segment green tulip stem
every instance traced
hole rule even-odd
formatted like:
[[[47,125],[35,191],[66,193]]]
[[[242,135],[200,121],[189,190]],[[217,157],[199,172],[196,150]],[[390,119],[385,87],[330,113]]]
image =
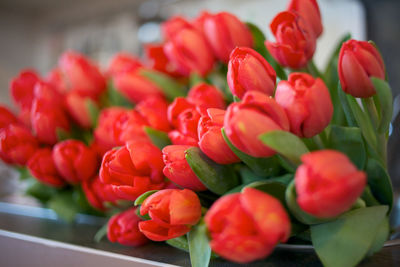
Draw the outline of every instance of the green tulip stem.
[[[313,140],[318,147],[320,149],[324,149],[325,147],[323,142],[320,136],[318,135],[314,135],[316,136],[312,137]]]
[[[369,98],[363,98],[362,101],[364,109],[368,112],[369,116],[370,119],[375,129],[377,129],[377,128],[379,124],[379,119],[378,114],[374,101],[372,97],[367,97]]]
[[[310,60],[306,67],[308,73],[309,73],[316,78],[320,77],[324,77],[323,76],[319,70],[318,69],[313,60]]]
[[[384,133],[382,134],[378,134],[377,138],[378,144],[378,151],[381,157],[384,167],[387,168],[387,139],[385,134]]]
[[[366,203],[365,202],[362,198],[358,198],[351,208],[352,209],[364,208],[366,207]]]

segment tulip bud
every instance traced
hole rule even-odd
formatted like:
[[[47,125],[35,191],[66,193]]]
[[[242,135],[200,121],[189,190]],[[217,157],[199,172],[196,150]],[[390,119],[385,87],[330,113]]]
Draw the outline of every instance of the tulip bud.
[[[288,81],[280,81],[276,89],[275,98],[276,102],[284,108],[289,119],[291,132],[300,137],[310,138],[319,133],[329,124],[333,114],[333,106],[328,88],[320,78],[314,79],[311,75],[303,73],[291,73],[289,76]]]
[[[254,157],[268,157],[274,155],[276,151],[274,151],[263,144],[258,138],[258,136],[264,133],[275,130],[289,130],[289,122],[286,114],[282,107],[277,104],[274,99],[258,91],[249,91],[244,96],[242,102],[232,103],[227,110],[224,121],[224,128],[227,136],[233,145],[242,151]]]
[[[111,77],[112,77],[120,73],[130,70],[134,70],[138,68],[143,67],[143,65],[140,61],[140,60],[127,53],[122,53],[122,52],[117,54],[112,58],[107,71],[107,75]]]
[[[34,99],[38,99],[39,97],[42,101],[46,101],[52,105],[56,105],[60,107],[64,107],[64,101],[63,96],[51,83],[42,81],[37,81],[34,87]]]
[[[46,78],[46,81],[52,85],[59,93],[64,94],[68,92],[69,90],[68,86],[65,81],[64,79],[64,75],[60,68],[55,68],[49,72]]]
[[[136,105],[135,109],[142,117],[146,119],[147,122],[152,128],[163,131],[168,131],[171,129],[168,121],[167,114],[168,104],[163,98],[159,97],[150,97],[145,99]]]
[[[98,176],[91,178],[82,182],[82,188],[88,201],[92,207],[105,212],[106,208],[103,202],[116,202],[118,199],[113,190],[112,185],[103,183]]]
[[[323,30],[322,22],[321,20],[321,16],[318,4],[316,0],[292,0],[289,4],[287,10],[292,11],[296,13],[303,18],[313,31],[315,37],[319,37],[321,34]]]
[[[41,182],[54,187],[59,187],[64,186],[65,182],[59,174],[57,170],[54,162],[52,157],[52,153],[51,149],[45,148],[36,151],[26,164],[31,174]]]
[[[135,213],[137,208],[132,208],[117,214],[112,217],[111,218],[108,223],[107,233],[108,239],[112,242],[117,242],[123,245],[130,246],[139,246],[144,244],[148,242],[148,240],[139,230],[138,225],[141,220],[139,216]]]
[[[163,171],[164,175],[172,181],[180,186],[196,191],[203,191],[207,189],[200,181],[194,173],[187,162],[185,158],[185,151],[191,146],[185,145],[171,145],[164,147],[162,151],[163,155],[163,160],[165,164]]]
[[[376,48],[371,44],[365,41],[349,40],[342,45],[339,55],[338,68],[338,72],[340,81],[343,91],[355,97],[360,97],[364,98],[373,96],[376,92],[372,83],[369,77],[376,77],[381,79],[385,79],[385,68],[382,57]]]
[[[354,164],[350,161],[346,155],[340,152],[332,150],[321,150],[306,154],[301,157],[303,164],[298,167],[295,176],[295,186],[297,194],[297,201],[301,209],[314,216],[322,218],[327,218],[334,217],[348,210],[362,193],[366,184],[366,174],[362,171],[358,171]]]
[[[181,76],[178,71],[176,66],[170,61],[168,59],[164,51],[164,45],[163,45],[146,44],[144,47],[145,53],[148,60],[148,64],[150,68],[167,74],[169,75],[177,78]]]
[[[225,111],[218,109],[211,108],[207,110],[207,115],[202,116],[198,123],[199,146],[203,153],[216,162],[220,164],[229,164],[241,161],[231,150],[223,138],[221,130],[224,121]]]
[[[191,88],[189,92],[188,93],[187,100],[192,103],[198,106],[205,108],[214,108],[225,109],[226,106],[223,93],[215,87],[215,86],[204,83],[199,83],[199,84]]]
[[[198,223],[201,217],[201,207],[200,200],[194,192],[186,189],[181,190],[177,189],[164,189],[153,194],[146,198],[140,209],[140,214],[143,215],[148,214],[152,220],[143,221],[139,223],[139,230],[148,238],[155,241],[163,241],[181,236],[190,231],[190,227]]]
[[[81,96],[78,92],[74,91],[70,91],[72,92],[67,93],[65,100],[67,109],[70,115],[78,124],[80,126],[86,129],[88,129],[92,126],[92,122],[89,111],[87,105],[88,101],[93,101],[91,102],[95,103],[94,100],[89,97]]]
[[[126,143],[126,145],[118,149],[114,149],[107,152],[103,157],[99,174],[101,181],[106,184],[111,184],[116,195],[121,199],[135,201],[138,196],[150,190],[160,190],[164,185],[164,178],[162,174],[162,170],[164,166],[162,159],[162,153],[158,148],[149,142],[137,141],[131,141]]]
[[[226,12],[221,12],[214,15],[210,14],[202,19],[203,24],[202,30],[213,50],[217,58],[226,63],[227,63],[232,50],[239,46],[244,47],[252,47],[253,43],[253,39],[252,35],[250,31],[243,22],[239,20],[236,16],[230,13]]]
[[[9,125],[0,129],[0,157],[5,163],[12,164],[25,165],[26,163],[35,152],[38,147],[38,142],[26,128],[20,125],[14,124]]]
[[[251,48],[243,47],[236,47],[230,55],[227,77],[228,84],[233,94],[241,99],[242,99],[245,93],[249,91],[259,91],[271,96],[274,94],[276,79],[276,72],[271,66],[261,55]]]
[[[270,28],[276,39],[275,43],[271,42],[267,40],[265,44],[267,48],[276,61],[283,66],[298,69],[304,67],[312,57],[315,51],[316,45],[316,38],[314,34],[302,17],[300,17],[296,14],[290,11],[285,11],[278,14],[271,23]]]
[[[240,193],[230,194],[222,197],[213,204],[205,216],[205,221],[211,237],[210,245],[212,250],[224,258],[240,263],[247,263],[255,260],[264,258],[270,254],[278,242],[286,242],[290,234],[290,219],[281,203],[273,197],[261,191],[251,188],[246,188]]]
[[[4,106],[0,105],[0,129],[3,128],[4,128],[11,124],[16,124],[20,123],[18,119],[9,109]]]
[[[202,76],[204,76],[211,71],[214,65],[214,59],[213,54],[207,42],[201,33],[193,28],[184,28],[174,34],[164,46],[164,51],[169,60],[175,65],[177,66],[179,72],[183,75],[188,76],[192,73],[196,73]]]
[[[55,145],[53,149],[53,159],[57,169],[61,176],[71,184],[76,184],[88,179],[92,178],[96,174],[98,167],[98,162],[96,153],[92,149],[88,148],[85,144],[80,141],[76,140],[66,140]]]
[[[182,30],[186,28],[190,28],[189,29],[193,27],[190,22],[189,22],[184,18],[180,16],[174,16],[161,24],[161,30],[163,37],[167,40],[171,39],[174,35],[178,33]]]
[[[10,92],[14,102],[20,109],[25,109],[30,110],[31,108],[34,96],[34,86],[40,79],[37,73],[33,70],[25,70],[20,72],[18,76],[13,79],[10,84]]]

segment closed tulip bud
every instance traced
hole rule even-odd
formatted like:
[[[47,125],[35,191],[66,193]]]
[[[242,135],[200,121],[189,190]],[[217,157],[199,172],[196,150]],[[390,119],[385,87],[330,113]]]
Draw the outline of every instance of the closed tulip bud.
[[[137,208],[131,208],[123,212],[117,214],[112,217],[111,218],[108,223],[107,233],[108,239],[112,242],[117,242],[123,245],[130,246],[139,246],[144,244],[148,242],[148,240],[139,230],[138,225],[141,220],[139,216],[135,213]]]
[[[0,105],[0,129],[6,127],[11,124],[16,124],[20,123],[18,118],[7,108],[4,106]]]
[[[23,126],[15,124],[12,124],[0,129],[0,158],[5,162],[9,164],[25,165],[26,163],[35,152],[38,147],[38,142],[28,129]]]
[[[96,105],[94,101],[94,100],[89,97],[81,96],[78,92],[74,91],[70,91],[72,92],[67,93],[65,100],[67,110],[69,114],[79,126],[80,126],[87,129],[91,127],[92,126],[92,122],[87,104],[89,100],[93,102],[92,103]]]
[[[112,77],[120,73],[130,70],[134,70],[138,68],[143,67],[143,65],[140,61],[140,60],[129,54],[121,52],[117,54],[112,58],[107,71],[107,75],[111,77]]]
[[[289,4],[287,10],[292,11],[296,13],[300,16],[306,21],[313,31],[315,37],[319,37],[321,34],[323,30],[322,22],[321,20],[321,16],[318,4],[316,0],[292,0]]]
[[[295,13],[289,11],[285,11],[278,14],[271,23],[270,28],[275,37],[276,41],[275,43],[268,41],[265,43],[267,48],[276,61],[283,66],[298,69],[304,67],[312,57],[315,51],[316,45],[316,38],[312,30],[304,19]]]
[[[182,30],[186,28],[191,28],[193,27],[191,23],[189,22],[184,18],[180,16],[174,16],[161,24],[161,30],[163,37],[167,40],[171,39],[174,35],[178,33]]]
[[[164,97],[161,88],[155,83],[140,74],[138,70],[132,69],[134,70],[130,70],[123,72],[117,73],[114,77],[114,82],[116,89],[130,101],[133,103],[138,103],[143,100],[150,97]]]
[[[171,37],[164,46],[164,51],[167,57],[173,64],[177,66],[178,71],[183,75],[188,76],[192,73],[196,73],[202,76],[204,76],[211,71],[214,65],[214,57],[212,51],[202,33],[192,28],[184,28]]]
[[[360,97],[364,98],[373,96],[376,92],[372,83],[369,77],[376,77],[381,79],[385,79],[385,68],[382,57],[376,48],[370,43],[365,41],[349,40],[342,45],[339,55],[338,68],[338,72],[340,81],[343,91],[355,97]]]
[[[314,79],[311,75],[303,73],[291,73],[289,76],[288,81],[282,81],[278,84],[275,95],[276,102],[284,108],[289,119],[291,132],[300,137],[310,138],[324,130],[325,127],[328,126],[333,114],[333,106],[328,88],[320,78]]]
[[[47,148],[43,148],[36,151],[26,164],[28,168],[30,173],[41,182],[48,185],[55,187],[59,187],[64,186],[65,182],[59,174],[57,170],[54,162],[52,157],[52,153],[51,149]]]
[[[232,103],[227,110],[224,121],[224,128],[227,136],[233,145],[245,153],[255,157],[268,157],[274,155],[275,151],[264,145],[258,138],[260,134],[275,130],[289,130],[289,122],[286,114],[282,107],[277,104],[274,99],[264,94],[257,91],[250,91],[245,94],[242,102]]]
[[[240,263],[245,263],[264,258],[270,254],[279,242],[286,242],[289,237],[291,229],[289,217],[281,203],[273,197],[261,191],[251,188],[246,188],[240,193],[230,194],[222,197],[213,204],[205,216],[205,221],[211,237],[210,245],[212,250],[224,258]]]
[[[67,51],[60,57],[58,65],[60,70],[63,74],[63,81],[65,85],[68,89],[68,91],[75,90],[82,94],[82,95],[89,96],[96,98],[106,89],[106,82],[104,77],[96,65],[92,63],[89,59],[84,56],[83,55],[73,51]]]
[[[201,217],[201,207],[200,200],[194,192],[186,189],[181,190],[177,189],[164,189],[153,194],[146,198],[140,209],[140,214],[143,215],[148,214],[151,219],[139,223],[139,229],[146,237],[154,241],[163,241],[181,236],[190,231],[191,226],[197,224]]]
[[[148,66],[152,69],[165,73],[169,75],[177,78],[181,76],[177,70],[177,66],[176,66],[170,61],[168,59],[164,51],[164,45],[162,44],[157,45],[155,44],[146,44],[144,47],[145,53],[147,58]]]
[[[218,89],[215,86],[204,83],[199,83],[199,84],[191,88],[189,92],[188,93],[187,100],[192,103],[198,106],[205,108],[214,108],[225,109],[226,106],[223,93]]]
[[[40,79],[37,73],[33,70],[25,70],[20,72],[18,76],[13,79],[10,84],[10,92],[14,102],[20,109],[25,109],[30,110],[31,108],[34,96],[34,86]]]
[[[116,195],[121,199],[135,201],[138,196],[150,190],[158,190],[164,187],[164,179],[162,172],[164,166],[161,151],[155,146],[149,142],[137,141],[126,142],[126,145],[118,149],[114,149],[107,152],[103,157],[99,175],[102,182],[107,184],[111,184]]]
[[[53,149],[53,159],[57,169],[61,176],[67,181],[72,184],[77,184],[85,180],[92,178],[96,173],[98,169],[98,161],[96,153],[90,148],[80,141],[76,140],[66,140],[55,145]]]
[[[327,218],[334,217],[350,209],[351,207],[362,193],[366,184],[366,174],[362,171],[358,171],[354,164],[350,161],[346,155],[340,152],[332,150],[321,150],[306,154],[301,157],[303,164],[298,167],[295,176],[295,185],[297,196],[297,201],[301,209],[314,216],[322,218]]]
[[[59,93],[64,94],[68,92],[69,90],[68,86],[65,81],[64,79],[64,75],[60,68],[53,68],[48,74],[46,78],[46,81],[52,85]]]
[[[109,202],[113,203],[117,201],[118,199],[113,190],[112,185],[103,183],[100,179],[98,175],[90,179],[82,181],[82,188],[84,192],[87,199],[91,206],[99,210],[104,211],[106,210],[105,202]]]
[[[223,110],[211,108],[207,110],[207,115],[201,117],[199,121],[198,129],[199,141],[199,146],[203,153],[216,162],[220,164],[229,164],[241,161],[231,150],[224,140],[222,135],[221,128],[223,127],[225,111]]]
[[[68,118],[65,111],[62,106],[60,106],[55,103],[51,103],[48,99],[42,98],[36,98],[33,103],[31,114],[31,123],[32,129],[35,134],[40,142],[51,145],[55,144],[57,141],[57,129],[61,129],[65,131],[69,131],[70,125]]]
[[[232,93],[239,98],[242,99],[245,93],[249,91],[256,91],[263,92],[271,97],[274,93],[276,82],[276,72],[266,60],[257,52],[251,48],[243,47],[236,47],[233,51],[230,56],[228,67],[227,80]]]
[[[171,129],[168,121],[167,114],[168,104],[164,98],[158,97],[150,97],[145,99],[135,106],[135,110],[144,118],[145,118],[150,127],[163,131],[168,131]]]
[[[229,61],[229,56],[233,49],[238,46],[243,47],[252,47],[253,43],[253,38],[251,33],[247,26],[234,15],[230,13],[226,12],[222,12],[212,15],[210,14],[202,19],[203,24],[202,26],[203,32],[212,48],[217,58],[222,61],[226,63]]]
[[[200,181],[190,167],[188,163],[185,158],[185,151],[191,147],[187,145],[170,145],[165,147],[164,147],[162,151],[163,155],[163,160],[165,164],[163,171],[164,175],[173,182],[185,188],[190,189],[196,191],[203,191],[207,189]]]

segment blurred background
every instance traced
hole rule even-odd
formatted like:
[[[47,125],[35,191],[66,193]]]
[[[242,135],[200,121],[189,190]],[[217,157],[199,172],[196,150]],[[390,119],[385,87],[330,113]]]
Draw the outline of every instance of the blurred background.
[[[10,79],[19,73],[22,68],[33,67],[44,76],[55,65],[60,54],[67,49],[77,50],[99,62],[100,66],[105,67],[112,55],[121,50],[140,55],[142,43],[159,41],[160,33],[159,24],[172,15],[177,14],[193,17],[204,9],[215,11],[225,10],[238,15],[241,19],[255,23],[269,36],[268,26],[275,14],[285,8],[287,1],[277,0],[221,0],[217,1],[185,0],[75,0],[0,0],[0,102],[12,107],[8,92],[8,84]],[[400,93],[400,55],[398,47],[400,40],[399,20],[400,0],[364,0],[360,1],[346,0],[319,0],[325,30],[319,41],[316,56],[317,65],[323,67],[326,59],[338,39],[346,32],[351,32],[354,38],[364,40],[372,39],[376,42],[382,53],[386,64],[390,82],[395,96]],[[389,160],[390,172],[395,187],[400,190],[400,134],[399,119],[395,120],[389,147]]]

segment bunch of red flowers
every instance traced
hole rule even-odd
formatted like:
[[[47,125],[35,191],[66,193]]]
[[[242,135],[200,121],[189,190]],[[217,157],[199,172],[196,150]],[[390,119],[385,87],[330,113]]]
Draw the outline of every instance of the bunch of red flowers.
[[[276,16],[270,26],[276,42],[266,41],[256,26],[245,23],[228,12],[212,13],[204,12],[193,20],[175,16],[162,24],[163,43],[145,46],[147,58],[143,60],[126,53],[117,54],[104,72],[83,55],[70,51],[62,55],[57,66],[44,78],[32,70],[22,71],[10,84],[11,95],[18,109],[17,116],[3,106],[0,110],[0,157],[6,163],[27,168],[40,183],[63,190],[81,188],[93,208],[106,213],[110,207],[121,209],[121,213],[113,216],[108,223],[108,237],[113,242],[136,246],[144,244],[149,240],[172,242],[180,237],[186,242],[185,234],[202,229],[212,251],[229,260],[244,263],[264,258],[270,254],[278,243],[287,241],[299,234],[309,235],[322,262],[332,264],[323,250],[319,250],[314,225],[327,225],[377,206],[386,208],[392,204],[390,182],[386,173],[386,154],[387,136],[391,115],[391,101],[390,88],[385,81],[385,68],[381,56],[373,43],[347,39],[329,63],[324,75],[311,63],[317,40],[323,30],[318,3],[314,0],[292,0],[287,9]],[[375,180],[377,168],[382,180]],[[385,211],[379,222],[388,219]],[[361,97],[362,109],[357,101],[356,97]],[[360,259],[370,252],[365,249]],[[320,246],[330,244],[325,239]]]

